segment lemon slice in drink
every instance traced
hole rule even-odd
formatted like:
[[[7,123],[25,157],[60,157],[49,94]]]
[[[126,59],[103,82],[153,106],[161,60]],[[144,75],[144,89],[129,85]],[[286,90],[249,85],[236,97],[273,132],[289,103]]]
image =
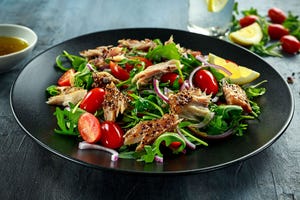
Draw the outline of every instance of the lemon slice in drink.
[[[205,0],[207,1],[208,11],[211,12],[218,12],[222,10],[225,6],[227,4],[228,0]]]
[[[263,37],[262,29],[261,28],[257,22],[256,22],[252,24],[234,32],[230,33],[229,36],[230,40],[231,40],[235,43],[245,46],[249,46],[251,45],[258,44],[261,40]]]
[[[222,73],[232,81],[232,83],[238,84],[241,85],[252,82],[260,76],[260,73],[243,66],[240,66],[233,62],[225,59],[221,57],[215,55],[211,53],[208,56],[208,62],[212,64],[218,65],[223,67],[232,73],[231,74],[229,77],[228,74],[221,70],[218,71],[221,73]]]

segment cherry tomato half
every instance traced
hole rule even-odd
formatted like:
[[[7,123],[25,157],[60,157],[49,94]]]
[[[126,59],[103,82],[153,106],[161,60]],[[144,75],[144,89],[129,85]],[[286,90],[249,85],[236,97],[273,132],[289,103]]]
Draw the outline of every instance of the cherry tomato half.
[[[199,87],[202,91],[206,91],[207,94],[213,94],[213,95],[217,94],[219,88],[218,83],[216,79],[210,71],[206,70],[201,70],[197,71],[194,77],[194,79],[193,81],[196,87]]]
[[[84,140],[89,143],[94,143],[98,142],[101,138],[101,129],[99,120],[92,114],[87,112],[86,112],[79,117],[78,124],[78,129],[80,134],[83,139]]]
[[[58,85],[61,86],[71,86],[71,80],[75,73],[75,70],[74,69],[70,69],[66,71],[58,80]]]
[[[132,58],[138,60],[142,62],[144,62],[145,66],[146,69],[148,67],[154,64],[148,59],[144,57],[139,56],[135,56],[137,57]]]
[[[86,110],[87,112],[94,113],[100,108],[104,100],[105,94],[105,90],[101,88],[94,88],[88,92],[85,96],[80,104],[80,108]]]
[[[123,81],[127,80],[128,78],[129,80],[130,75],[128,71],[124,69],[116,63],[112,61],[111,60],[109,64],[111,71],[111,72],[113,75],[114,76],[119,79]]]
[[[103,146],[114,149],[119,148],[123,145],[124,140],[123,137],[124,133],[120,126],[114,122],[110,121],[105,121],[101,123],[101,130],[102,136],[100,142]]]
[[[180,85],[184,84],[183,83],[183,81],[178,74],[173,72],[168,72],[170,73],[166,73],[162,75],[160,79],[161,81],[161,82],[165,83],[170,82],[170,85],[173,85],[176,80],[178,79],[179,86]]]
[[[246,16],[240,19],[239,22],[239,23],[241,27],[245,27],[250,25],[255,22],[259,19],[259,17],[255,15],[250,15]]]
[[[272,22],[275,23],[281,24],[285,21],[286,17],[286,15],[281,9],[277,8],[274,7],[274,8],[269,9],[268,11],[268,15]]]
[[[300,43],[297,38],[291,35],[286,35],[280,38],[282,39],[280,39],[282,50],[287,53],[293,54],[299,52],[300,48]]]
[[[269,35],[271,39],[275,40],[279,40],[282,36],[287,35],[289,34],[289,30],[285,28],[285,27],[280,24],[270,24],[268,27],[268,35]]]

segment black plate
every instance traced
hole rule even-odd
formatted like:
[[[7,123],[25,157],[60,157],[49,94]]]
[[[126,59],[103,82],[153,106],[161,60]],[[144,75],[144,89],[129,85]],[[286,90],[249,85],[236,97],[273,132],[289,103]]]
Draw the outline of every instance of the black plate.
[[[99,169],[108,169],[114,171],[136,173],[159,174],[189,173],[202,172],[218,169],[248,158],[260,152],[272,144],[285,130],[288,126],[292,118],[294,109],[294,104],[291,92],[287,84],[279,74],[268,64],[257,56],[246,50],[221,40],[197,34],[182,31],[166,29],[141,28],[137,29],[125,29],[104,31],[81,36],[64,42],[49,49],[39,55],[29,62],[19,75],[12,87],[11,92],[11,106],[16,119],[25,132],[29,135],[39,144],[50,151],[68,160]],[[148,38],[152,39],[159,38],[163,41],[167,41],[172,34],[174,37],[174,41],[182,46],[196,50],[201,50],[204,54],[213,53],[236,62],[241,65],[248,66],[261,73],[260,81],[265,79],[269,81],[265,86],[267,89],[267,93],[257,101],[262,109],[262,113],[259,118],[259,121],[251,121],[247,133],[242,137],[234,137],[216,144],[211,143],[209,147],[202,147],[193,152],[173,158],[165,159],[163,164],[156,163],[146,164],[132,160],[119,159],[117,162],[111,162],[110,157],[107,153],[99,151],[87,150],[78,150],[78,142],[76,139],[55,134],[53,130],[56,126],[56,120],[53,115],[54,107],[46,104],[46,99],[45,88],[51,84],[55,84],[58,78],[62,74],[55,66],[55,57],[65,50],[72,54],[78,54],[79,51],[102,45],[116,45],[118,40],[124,38],[141,39]]]

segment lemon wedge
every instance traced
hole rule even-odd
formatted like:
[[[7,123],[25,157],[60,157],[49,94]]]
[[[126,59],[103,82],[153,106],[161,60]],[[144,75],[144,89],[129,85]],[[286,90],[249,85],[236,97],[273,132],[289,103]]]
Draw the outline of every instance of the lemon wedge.
[[[228,0],[207,0],[208,11],[211,12],[218,12],[222,10],[225,6],[227,4]]]
[[[259,77],[260,75],[260,73],[243,66],[240,66],[238,67],[240,72],[241,77],[237,79],[234,80],[235,83],[241,85],[252,82],[253,81]]]
[[[219,70],[219,72],[224,74],[226,76],[225,77],[229,78],[232,82],[233,83],[241,85],[252,82],[260,76],[260,73],[243,66],[240,66],[233,62],[225,59],[221,57],[215,55],[211,53],[209,53],[208,58],[208,62],[212,64],[218,65],[223,67],[232,73],[231,74],[229,77],[228,74],[221,70]]]
[[[262,29],[261,28],[257,22],[256,22],[252,24],[234,32],[230,33],[229,36],[230,40],[231,40],[235,43],[245,46],[249,46],[251,45],[258,44],[261,40],[263,37]]]
[[[233,80],[239,78],[241,76],[240,73],[239,68],[238,70],[238,65],[235,63],[220,57],[215,55],[216,54],[209,53],[208,58],[208,62],[212,64],[218,65],[223,67],[229,71],[231,72],[231,76],[229,78]],[[229,75],[225,72],[221,70],[220,69],[220,73],[225,74],[223,75],[227,76]]]

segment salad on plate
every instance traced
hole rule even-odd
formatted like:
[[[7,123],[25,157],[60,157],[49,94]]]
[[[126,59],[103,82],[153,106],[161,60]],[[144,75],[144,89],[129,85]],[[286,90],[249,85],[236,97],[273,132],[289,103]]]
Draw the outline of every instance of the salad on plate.
[[[56,84],[46,88],[48,99],[47,104],[56,107],[54,114],[57,120],[56,134],[70,135],[70,139],[79,139],[79,149],[96,149],[109,152],[113,161],[119,158],[126,159],[134,159],[148,163],[155,162],[163,162],[164,158],[174,155],[191,153],[198,148],[206,148],[211,140],[218,140],[230,137],[237,137],[246,134],[248,120],[257,120],[261,109],[254,99],[266,93],[266,89],[261,86],[264,80],[254,84],[250,84],[260,76],[260,73],[213,54],[203,55],[200,50],[194,50],[182,47],[171,38],[163,43],[160,39],[146,39],[142,40],[130,39],[122,39],[118,41],[118,45],[99,46],[94,49],[89,49],[79,52],[80,55],[73,55],[64,50],[56,59],[56,66],[63,71]]]

